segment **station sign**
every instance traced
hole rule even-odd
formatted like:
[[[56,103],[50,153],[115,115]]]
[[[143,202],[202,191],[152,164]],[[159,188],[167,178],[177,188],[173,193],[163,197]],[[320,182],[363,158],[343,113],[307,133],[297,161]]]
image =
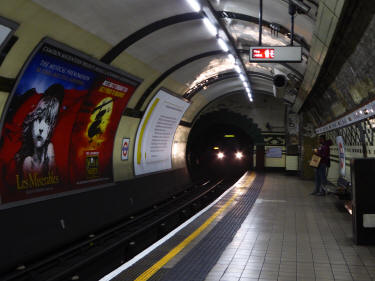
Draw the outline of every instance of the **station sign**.
[[[254,47],[250,47],[250,62],[273,62],[271,63],[278,62],[302,62],[302,47],[294,46],[280,46],[266,47],[256,46]]]

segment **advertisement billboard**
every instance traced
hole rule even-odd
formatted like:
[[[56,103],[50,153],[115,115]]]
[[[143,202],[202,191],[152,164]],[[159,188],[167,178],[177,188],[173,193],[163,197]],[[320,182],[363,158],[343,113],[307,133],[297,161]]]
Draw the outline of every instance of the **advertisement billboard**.
[[[100,184],[113,182],[112,157],[114,139],[121,116],[130,98],[138,84],[137,80],[121,72],[107,66],[70,48],[49,39],[44,39],[38,46],[21,72],[3,113],[0,149],[1,181],[0,186],[1,202],[5,203],[43,196]]]
[[[134,167],[135,175],[139,175],[168,169],[172,168],[171,159],[173,138],[178,125],[185,111],[187,110],[189,103],[180,98],[170,94],[161,88],[149,104],[144,114],[138,129],[136,137],[134,159]]]

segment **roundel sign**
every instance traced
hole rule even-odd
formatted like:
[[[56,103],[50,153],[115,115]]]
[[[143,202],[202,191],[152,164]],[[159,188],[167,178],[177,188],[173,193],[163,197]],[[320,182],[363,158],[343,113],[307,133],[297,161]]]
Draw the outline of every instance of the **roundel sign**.
[[[121,157],[122,160],[128,160],[129,147],[130,139],[128,138],[123,138],[122,142]]]
[[[339,172],[340,176],[345,177],[345,152],[344,141],[342,136],[338,136],[337,135],[336,140],[338,147],[339,161],[340,163],[339,168]]]

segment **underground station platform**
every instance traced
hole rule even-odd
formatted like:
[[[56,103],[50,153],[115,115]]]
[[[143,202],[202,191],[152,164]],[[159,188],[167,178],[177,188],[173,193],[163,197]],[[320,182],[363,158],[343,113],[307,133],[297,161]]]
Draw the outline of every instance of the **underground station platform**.
[[[309,195],[313,189],[313,182],[298,179],[280,174],[258,174],[254,172],[247,172],[227,191],[210,205],[153,245],[114,271],[103,277],[100,281],[150,280],[183,281],[208,280],[233,281],[231,280],[250,281],[261,280],[265,281],[322,280],[375,280],[375,246],[357,246],[353,241],[352,217],[343,207],[338,206],[337,200],[333,195],[321,196]]]

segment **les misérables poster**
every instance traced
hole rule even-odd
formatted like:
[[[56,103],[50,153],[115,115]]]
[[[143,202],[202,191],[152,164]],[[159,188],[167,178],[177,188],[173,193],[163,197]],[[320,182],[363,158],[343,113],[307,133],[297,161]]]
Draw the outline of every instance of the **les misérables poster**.
[[[5,203],[32,198],[105,183],[113,181],[112,162],[113,144],[115,135],[121,116],[126,105],[137,85],[136,81],[81,58],[51,44],[43,43],[31,58],[16,86],[7,111],[5,112],[0,145],[0,153],[1,203]]]

